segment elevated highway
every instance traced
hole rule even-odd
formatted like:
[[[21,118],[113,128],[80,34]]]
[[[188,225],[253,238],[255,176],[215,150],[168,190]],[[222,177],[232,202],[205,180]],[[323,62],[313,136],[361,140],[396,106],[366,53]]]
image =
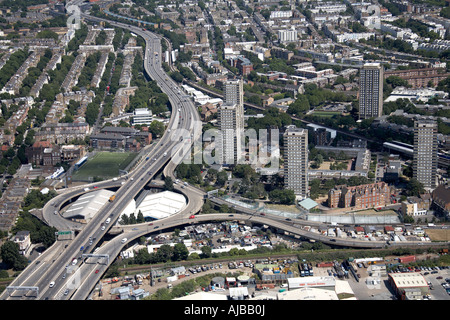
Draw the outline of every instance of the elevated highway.
[[[162,91],[168,95],[172,110],[172,115],[165,133],[156,146],[147,155],[146,160],[139,164],[132,173],[128,174],[128,179],[120,181],[120,186],[115,195],[115,200],[105,204],[89,223],[84,226],[73,240],[66,242],[62,248],[58,244],[49,249],[48,255],[54,257],[41,265],[39,270],[46,270],[42,274],[34,271],[24,272],[15,280],[12,286],[18,286],[37,287],[41,288],[39,299],[55,299],[60,291],[68,286],[67,268],[73,265],[79,268],[83,263],[78,258],[83,254],[90,254],[98,241],[104,237],[110,227],[118,220],[120,215],[129,203],[155,175],[159,171],[169,163],[177,164],[177,159],[184,157],[185,153],[190,151],[190,140],[180,138],[187,134],[193,138],[201,132],[201,124],[198,113],[192,101],[185,98],[174,82],[165,73],[161,67],[161,48],[160,37],[152,33],[133,26],[97,18],[81,13],[82,18],[99,22],[106,21],[114,26],[125,28],[144,38],[146,45],[144,56],[144,69],[147,76],[156,81]],[[56,203],[49,203],[56,210],[61,206],[62,202]],[[105,186],[116,186],[114,182],[105,182]],[[78,195],[82,193],[80,189],[72,192]],[[189,199],[195,199],[195,195],[188,195]],[[199,131],[194,129],[200,125]],[[65,229],[65,225],[60,227]],[[26,298],[26,295],[20,297]]]
[[[82,13],[82,18],[98,22],[105,21],[113,26],[127,29],[144,38],[146,45],[144,56],[144,69],[147,76],[157,82],[162,91],[168,95],[172,108],[172,115],[165,133],[156,146],[148,152],[146,160],[141,162],[127,177],[116,181],[108,181],[96,184],[104,188],[118,188],[115,194],[115,200],[106,204],[91,220],[79,230],[79,234],[72,240],[58,241],[41,256],[39,260],[30,265],[11,285],[16,286],[40,287],[38,299],[86,299],[111,262],[118,256],[123,247],[141,236],[189,224],[210,221],[235,220],[266,225],[302,237],[337,245],[366,248],[376,248],[387,246],[386,242],[347,240],[336,240],[300,229],[300,221],[291,222],[278,217],[257,215],[254,211],[244,208],[236,208],[241,214],[219,214],[197,215],[191,220],[190,215],[201,209],[205,193],[191,186],[175,187],[188,198],[188,209],[179,214],[150,223],[115,229],[111,228],[130,201],[162,170],[165,176],[173,177],[173,172],[175,168],[185,156],[190,154],[192,144],[201,136],[201,124],[198,113],[192,101],[186,98],[176,83],[169,78],[161,68],[161,56],[160,37],[139,27],[95,17]],[[75,197],[83,194],[85,189],[71,190],[49,204],[45,211],[47,219],[53,223],[53,219],[49,217],[63,205],[71,196]],[[110,231],[120,234],[107,242],[93,252],[99,242]],[[22,299],[37,299],[32,295],[17,295],[4,293],[1,298]],[[221,200],[216,198],[211,200],[220,204]],[[68,228],[63,223],[59,228]],[[94,253],[98,256],[89,256]]]

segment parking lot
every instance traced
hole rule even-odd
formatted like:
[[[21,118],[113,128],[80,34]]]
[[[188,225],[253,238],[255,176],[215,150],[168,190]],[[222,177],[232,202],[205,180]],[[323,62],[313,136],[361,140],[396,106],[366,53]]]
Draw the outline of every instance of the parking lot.
[[[397,296],[389,281],[388,273],[382,268],[377,274],[377,269],[384,265],[384,261],[378,265],[374,264],[364,266],[359,263],[355,264],[356,273],[349,272],[347,277],[337,277],[332,267],[321,267],[313,266],[314,273],[314,277],[329,277],[330,275],[341,281],[344,287],[348,284],[352,292],[347,293],[352,294],[358,300],[396,300]],[[232,267],[226,262],[219,263],[201,264],[193,266],[186,266],[186,271],[184,276],[174,281],[168,282],[166,277],[170,276],[169,269],[161,269],[162,273],[156,278],[154,284],[151,286],[147,277],[139,287],[153,295],[158,289],[172,287],[188,279],[196,278],[208,274],[220,273],[224,275],[227,274],[239,273],[250,277],[254,276],[253,263],[257,262],[256,260],[247,265],[243,264],[242,266],[236,265]],[[424,298],[428,300],[450,300],[450,296],[446,289],[450,289],[450,270],[447,266],[439,268],[435,266],[426,267],[422,266],[411,267],[399,266],[387,271],[390,272],[416,272],[422,274],[425,279],[430,286],[429,297]],[[114,298],[109,293],[112,288],[116,288],[121,286],[122,281],[115,283],[103,283],[103,296],[94,295],[94,299],[108,300]],[[280,288],[278,283],[272,290],[267,291],[266,294],[271,293],[274,297]],[[247,285],[250,295],[255,291],[255,283]],[[390,259],[386,261],[395,261],[395,259]],[[299,276],[297,271],[294,276]]]
[[[429,284],[431,283],[430,290],[431,300],[450,300],[450,295],[446,290],[448,287],[450,292],[450,269],[442,269],[436,272],[430,271],[422,273]]]
[[[370,268],[363,268],[357,268],[357,274],[359,274],[358,280],[350,273],[348,279],[342,279],[348,282],[358,300],[397,300],[396,294],[389,283],[387,274],[378,277],[378,276],[371,275]],[[396,271],[400,272],[420,272],[430,286],[430,300],[450,300],[450,295],[446,289],[450,289],[450,269],[446,267],[436,269],[436,267],[420,267],[417,269],[400,268]],[[332,268],[314,268],[315,276],[329,276],[329,272]]]

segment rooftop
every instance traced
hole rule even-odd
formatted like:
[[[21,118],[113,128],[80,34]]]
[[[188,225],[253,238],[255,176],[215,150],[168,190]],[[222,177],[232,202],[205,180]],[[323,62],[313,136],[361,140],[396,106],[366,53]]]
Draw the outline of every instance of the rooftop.
[[[174,192],[166,191],[148,195],[144,199],[137,207],[137,211],[141,211],[144,217],[150,217],[154,219],[161,219],[172,215],[181,211],[186,205],[186,200],[183,195]]]
[[[399,288],[407,288],[424,287],[428,287],[428,284],[423,275],[422,274],[413,272],[415,273],[393,273],[389,274],[389,275],[395,283],[398,289]]]

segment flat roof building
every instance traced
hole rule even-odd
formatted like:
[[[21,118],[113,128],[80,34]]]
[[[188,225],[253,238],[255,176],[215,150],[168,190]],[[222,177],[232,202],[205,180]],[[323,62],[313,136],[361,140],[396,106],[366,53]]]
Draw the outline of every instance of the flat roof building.
[[[144,124],[149,125],[152,123],[153,119],[152,112],[146,108],[137,108],[139,109],[135,109],[133,113],[132,118],[133,125],[140,125]]]
[[[384,78],[383,74],[384,70],[382,65],[378,63],[367,63],[360,70],[359,114],[359,119],[366,119],[374,117],[380,117],[383,113],[383,84]]]
[[[438,127],[437,122],[430,120],[423,120],[421,121],[415,121],[414,126],[414,138],[413,161],[413,177],[422,184],[426,188],[430,188],[434,189],[436,185],[438,158],[438,143],[437,139]]]
[[[109,201],[109,199],[115,192],[103,189],[90,192],[84,194],[74,202],[68,206],[67,210],[61,213],[64,218],[71,219],[79,221],[87,221],[93,218],[93,217],[101,208],[104,205]]]
[[[293,190],[296,196],[305,199],[308,195],[308,130],[298,128],[294,125],[287,127],[287,128],[284,134],[284,180],[285,188]]]
[[[423,295],[429,294],[429,287],[427,281],[422,274],[415,272],[410,273],[388,273],[388,280],[393,289],[395,290],[398,296],[402,300],[422,300]]]
[[[155,193],[146,196],[141,203],[137,206],[136,211],[137,212],[141,211],[144,217],[144,218],[159,219],[165,218],[177,213],[184,209],[186,205],[186,201],[185,197],[181,194],[169,191],[164,191],[162,192]]]

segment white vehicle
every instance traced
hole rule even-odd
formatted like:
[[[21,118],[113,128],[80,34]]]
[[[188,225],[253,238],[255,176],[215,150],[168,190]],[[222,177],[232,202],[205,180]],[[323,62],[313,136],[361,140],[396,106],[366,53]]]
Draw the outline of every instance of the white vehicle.
[[[58,211],[54,211],[54,214],[57,215],[58,213]]]
[[[50,281],[49,287],[52,288],[55,284],[55,283],[53,280],[51,283]]]
[[[88,188],[84,188],[84,191],[89,191],[91,189]]]
[[[123,243],[125,243],[127,240],[127,238],[124,238],[120,241]]]
[[[107,224],[109,224],[111,220],[110,218],[107,218],[105,222]]]
[[[167,156],[167,152],[166,151],[163,155],[165,158]]]
[[[105,230],[105,226],[102,226],[101,229],[102,231]]]
[[[78,261],[76,260],[78,259],[74,259],[72,262],[72,265],[76,265]]]

